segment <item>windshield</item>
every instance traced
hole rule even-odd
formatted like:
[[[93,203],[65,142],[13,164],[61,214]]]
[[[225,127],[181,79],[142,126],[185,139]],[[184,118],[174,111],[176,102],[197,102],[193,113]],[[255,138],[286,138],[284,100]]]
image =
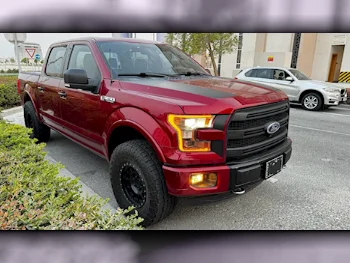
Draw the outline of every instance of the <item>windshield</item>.
[[[150,75],[155,74],[166,76],[170,75],[189,74],[210,75],[201,66],[183,52],[176,48],[166,44],[140,43],[136,43],[117,41],[108,41],[104,42],[97,42],[100,51],[103,55],[108,65],[112,72],[111,73],[113,77],[117,77],[119,75],[140,75],[142,72]]]
[[[290,72],[299,80],[312,80],[308,77],[303,73],[295,69],[289,69]]]

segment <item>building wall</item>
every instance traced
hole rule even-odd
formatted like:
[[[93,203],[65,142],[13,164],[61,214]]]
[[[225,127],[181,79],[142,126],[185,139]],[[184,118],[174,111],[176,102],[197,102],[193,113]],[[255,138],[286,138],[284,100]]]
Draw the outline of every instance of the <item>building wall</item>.
[[[304,73],[308,76],[310,77],[312,75],[313,63],[314,60],[316,47],[318,33],[305,33],[301,35],[301,39],[297,64],[297,69]]]
[[[267,35],[267,39],[265,51],[268,52],[291,52],[292,50],[292,44],[293,34],[291,33],[268,33]]]
[[[343,59],[341,64],[341,68],[340,71],[343,72],[349,72],[350,70],[350,33],[347,34],[347,40],[344,49]]]
[[[332,38],[332,34],[328,33],[319,33],[321,34],[317,34],[316,46],[314,58],[313,62],[311,78],[317,80],[323,81],[327,81],[330,65],[331,56]]]

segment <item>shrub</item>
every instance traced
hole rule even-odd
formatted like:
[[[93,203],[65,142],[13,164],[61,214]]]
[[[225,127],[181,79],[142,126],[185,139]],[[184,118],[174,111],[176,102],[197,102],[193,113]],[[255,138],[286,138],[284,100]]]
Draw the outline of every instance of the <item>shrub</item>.
[[[5,109],[17,106],[21,105],[20,104],[20,96],[18,95],[17,88],[16,79],[17,81],[17,76],[0,76],[0,108],[4,108]]]
[[[125,210],[118,209],[115,213],[102,208],[108,201],[96,196],[83,196],[78,178],[74,179],[59,176],[59,171],[63,166],[59,164],[53,164],[45,159],[44,144],[39,144],[29,138],[30,130],[19,125],[6,123],[0,120],[0,229],[5,230],[100,230],[120,230],[143,229],[139,225],[143,220],[135,215],[126,215],[132,208]]]

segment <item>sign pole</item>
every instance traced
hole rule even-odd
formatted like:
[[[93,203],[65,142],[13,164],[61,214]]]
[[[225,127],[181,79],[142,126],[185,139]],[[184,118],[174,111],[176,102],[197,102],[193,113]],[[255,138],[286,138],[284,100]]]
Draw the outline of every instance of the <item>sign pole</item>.
[[[19,73],[22,71],[21,68],[21,63],[19,55],[18,44],[17,37],[17,33],[15,33],[14,36],[15,52],[16,55]]]

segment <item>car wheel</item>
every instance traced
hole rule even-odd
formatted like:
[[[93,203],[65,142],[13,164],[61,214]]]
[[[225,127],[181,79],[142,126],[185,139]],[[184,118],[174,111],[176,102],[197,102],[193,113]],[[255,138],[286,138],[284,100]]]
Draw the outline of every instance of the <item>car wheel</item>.
[[[51,132],[50,128],[41,122],[40,121],[37,116],[35,109],[31,101],[29,101],[24,104],[24,114],[25,126],[28,128],[32,129],[32,133],[30,136],[32,139],[35,138],[40,142],[48,142],[50,138]]]
[[[145,227],[156,223],[162,220],[172,213],[176,203],[177,198],[168,194],[167,188],[161,165],[156,156],[153,150],[146,140],[133,140],[121,144],[115,148],[111,156],[110,169],[110,174],[113,191],[118,205],[123,209],[133,206],[140,217],[145,220],[140,224]]]
[[[302,107],[307,110],[312,111],[319,111],[323,106],[323,102],[321,96],[316,93],[307,93],[302,99]]]

